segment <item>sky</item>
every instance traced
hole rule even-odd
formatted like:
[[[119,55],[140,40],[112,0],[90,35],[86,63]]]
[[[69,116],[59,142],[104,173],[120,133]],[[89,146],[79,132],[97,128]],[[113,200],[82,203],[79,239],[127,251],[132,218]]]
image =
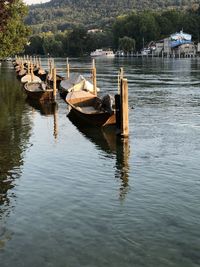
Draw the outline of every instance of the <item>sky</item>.
[[[51,0],[23,0],[25,3],[29,5],[34,4],[42,3],[50,1]]]

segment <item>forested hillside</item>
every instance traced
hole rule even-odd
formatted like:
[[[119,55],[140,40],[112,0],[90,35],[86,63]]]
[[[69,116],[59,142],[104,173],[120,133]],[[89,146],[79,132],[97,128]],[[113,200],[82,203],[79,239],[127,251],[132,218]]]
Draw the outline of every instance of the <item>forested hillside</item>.
[[[111,48],[115,50],[119,49],[128,52],[140,51],[142,47],[147,45],[152,41],[157,41],[169,36],[171,34],[179,31],[183,29],[186,33],[190,33],[192,36],[192,40],[196,43],[200,41],[200,8],[199,9],[183,11],[172,10],[160,12],[146,11],[135,12],[129,15],[117,17],[112,25],[110,29],[105,29],[95,32],[87,31],[87,28],[83,27],[75,27],[71,30],[67,31],[54,33],[50,31],[32,35],[26,48],[25,53],[31,55],[36,54],[45,55],[49,54],[53,56],[81,56],[86,55],[98,48]]]
[[[101,27],[105,28],[109,26],[114,20],[117,16],[130,13],[134,10],[140,10],[149,9],[153,10],[158,9],[182,8],[180,9],[190,8],[199,2],[199,0],[52,0],[44,4],[34,5],[30,7],[29,15],[26,20],[27,24],[32,25],[35,33],[43,31],[51,31],[55,32],[59,30],[63,31],[77,25],[83,25],[88,28]]]

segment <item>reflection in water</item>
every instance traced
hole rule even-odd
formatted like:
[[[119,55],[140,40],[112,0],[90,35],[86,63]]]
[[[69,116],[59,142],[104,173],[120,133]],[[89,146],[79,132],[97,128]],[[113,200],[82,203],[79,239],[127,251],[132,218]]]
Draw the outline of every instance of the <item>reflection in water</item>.
[[[58,133],[58,107],[57,103],[53,103],[47,102],[42,103],[38,101],[31,100],[28,98],[27,97],[26,102],[34,109],[32,110],[37,110],[39,111],[41,115],[46,116],[53,115],[54,121],[54,125],[53,134],[55,139],[57,139]]]
[[[10,232],[4,227],[0,225],[0,250],[4,248],[6,243],[12,238],[12,233]]]
[[[121,180],[120,195],[120,199],[124,199],[125,196],[128,191],[129,186],[128,182],[129,178],[129,157],[130,151],[129,146],[129,142],[128,138],[122,138],[116,135],[116,131],[115,127],[109,127],[99,128],[86,126],[77,122],[73,117],[72,113],[68,113],[68,117],[70,120],[77,128],[83,135],[96,145],[97,148],[105,152],[106,152],[106,157],[108,157],[114,155],[116,156],[116,172],[115,176],[116,178]]]
[[[120,190],[120,196],[122,200],[125,196],[129,188],[128,184],[129,176],[129,157],[130,153],[129,142],[128,138],[119,138],[118,136],[117,142],[118,140],[116,148],[117,149],[116,156],[116,178],[120,178],[122,181],[122,182]]]
[[[41,115],[47,116],[49,115],[53,115],[56,111],[58,109],[58,105],[55,103],[43,102],[45,103],[37,101],[36,101],[29,98],[26,98],[26,102],[33,108],[34,108],[34,109],[39,111]]]
[[[11,189],[15,186],[15,180],[20,177],[21,173],[21,167],[23,164],[23,154],[27,146],[30,134],[30,121],[28,116],[24,113],[25,107],[25,101],[19,84],[17,80],[13,79],[13,72],[9,72],[9,68],[3,68],[0,73],[0,218],[4,215],[8,215],[11,207],[10,201],[14,196]]]

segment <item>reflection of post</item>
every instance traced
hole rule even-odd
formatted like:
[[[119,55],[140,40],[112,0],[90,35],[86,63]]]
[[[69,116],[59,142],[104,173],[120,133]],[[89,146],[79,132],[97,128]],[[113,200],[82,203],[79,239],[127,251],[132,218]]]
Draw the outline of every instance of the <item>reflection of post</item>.
[[[58,133],[58,116],[57,107],[55,103],[54,110],[54,134],[53,134],[55,138],[56,139],[57,139]]]
[[[120,198],[124,199],[125,196],[128,190],[129,184],[128,186],[129,176],[129,156],[130,152],[129,145],[129,139],[127,138],[122,138],[118,137],[117,141],[116,156],[116,171],[117,169],[116,177],[121,179],[122,182],[120,190]]]
[[[12,236],[11,232],[10,232],[5,228],[3,226],[1,230],[0,228],[0,250],[4,248],[6,245],[7,241],[11,240]]]

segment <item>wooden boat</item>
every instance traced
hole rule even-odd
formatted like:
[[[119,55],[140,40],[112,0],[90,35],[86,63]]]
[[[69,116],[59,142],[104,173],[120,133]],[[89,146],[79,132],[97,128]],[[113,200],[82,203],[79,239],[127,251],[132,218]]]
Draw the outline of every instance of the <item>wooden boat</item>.
[[[116,123],[115,112],[112,108],[112,101],[108,94],[103,98],[101,99],[93,94],[82,90],[83,91],[73,91],[67,94],[66,99],[67,104],[70,106],[70,113],[74,115],[80,123],[87,124],[95,126],[105,126],[112,125]]]
[[[74,73],[73,75],[72,73],[69,79],[62,80],[60,84],[60,92],[62,96],[66,97],[67,93],[71,92],[72,91],[79,91],[83,90],[91,92],[94,92],[94,88],[92,83],[84,77],[84,76],[77,73]],[[97,89],[97,92],[100,91],[98,87]]]
[[[41,79],[37,76],[35,75],[27,74],[21,78],[21,83],[25,83],[23,84],[33,82],[37,82],[41,83]]]
[[[15,71],[18,72],[21,70],[21,66],[20,65],[16,65],[15,67]]]
[[[43,102],[44,101],[54,101],[53,94],[53,89],[49,89],[46,85],[46,84],[39,82],[29,82],[31,83],[27,83],[24,85],[24,89],[28,97],[31,99]]]
[[[23,68],[21,69],[17,72],[17,78],[20,79],[27,74],[27,70]]]

